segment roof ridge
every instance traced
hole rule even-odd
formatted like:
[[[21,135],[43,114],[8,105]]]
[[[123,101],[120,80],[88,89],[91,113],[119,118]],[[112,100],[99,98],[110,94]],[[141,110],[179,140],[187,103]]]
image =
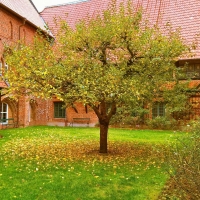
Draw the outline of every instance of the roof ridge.
[[[50,8],[63,6],[68,5],[81,3],[86,2],[91,0],[74,0],[74,1],[66,3],[61,4],[57,4],[49,6],[46,6],[43,10],[46,8]]]
[[[33,0],[29,0],[30,2],[37,12],[39,15],[39,11],[38,10],[32,1]],[[1,3],[1,0],[0,1]]]

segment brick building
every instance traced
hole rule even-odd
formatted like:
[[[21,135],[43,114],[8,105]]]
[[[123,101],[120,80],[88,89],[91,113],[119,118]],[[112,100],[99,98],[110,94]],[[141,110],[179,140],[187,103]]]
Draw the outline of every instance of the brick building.
[[[0,59],[1,77],[0,88],[8,87],[8,83],[3,79],[3,71],[8,67],[4,59],[3,54],[4,48],[4,44],[9,44],[17,42],[18,40],[22,40],[26,43],[32,42],[34,36],[36,31],[39,27],[44,30],[44,23],[34,6],[30,1],[22,0],[17,1],[7,0],[1,0],[0,3]],[[25,97],[22,97],[18,102],[10,99],[8,95],[1,95],[1,106],[0,104],[1,112],[1,118],[12,118],[20,124],[23,125],[29,125],[30,120],[29,119],[29,107]],[[6,120],[3,124],[7,123]]]
[[[1,95],[0,107],[1,109],[1,119],[13,118],[15,122],[21,126],[38,125],[57,125],[64,126],[72,121],[73,116],[76,117],[86,117],[91,118],[90,124],[94,125],[97,121],[95,114],[90,112],[86,113],[83,106],[80,105],[77,109],[82,112],[77,113],[71,108],[64,110],[61,109],[62,103],[55,98],[52,100],[31,99],[26,97],[22,97],[17,101],[11,99],[8,94],[4,95]],[[16,1],[10,0],[0,0],[0,66],[1,70],[0,89],[7,88],[10,84],[3,79],[3,71],[8,67],[4,59],[3,54],[4,48],[4,44],[8,44],[15,43],[20,40],[22,40],[27,44],[33,41],[33,38],[38,28],[39,28],[46,32],[45,28],[45,24],[32,2],[28,0],[20,0]],[[1,124],[1,128],[2,127],[9,122],[4,120]]]
[[[40,14],[38,12],[31,0],[19,0],[15,1],[11,0],[0,0],[0,66],[1,70],[0,89],[10,86],[3,78],[2,70],[7,68],[6,62],[3,56],[3,44],[6,43],[10,44],[22,40],[27,44],[31,42],[38,28],[42,29],[45,33],[44,22],[45,20],[54,36],[56,34],[58,28],[55,24],[55,18],[59,19],[61,18],[68,21],[69,25],[73,27],[81,19],[94,16],[97,13],[107,8],[109,4],[109,0],[83,0],[76,3],[57,5],[45,8]],[[17,101],[12,100],[7,93],[7,95],[1,96],[0,106],[1,110],[1,118],[13,118],[20,125],[26,126],[33,125],[52,125],[65,126],[71,124],[74,118],[90,118],[90,127],[99,122],[94,112],[80,104],[77,105],[78,113],[72,108],[62,109],[62,103],[55,98],[52,100],[30,99],[26,97],[22,97]],[[200,25],[200,4],[199,0],[156,0],[158,1],[152,0],[132,0],[136,9],[142,6],[146,18],[147,18],[153,23],[157,23],[160,27],[164,27],[167,23],[171,24],[173,28],[181,28],[180,31],[183,38],[185,40],[190,44],[194,41],[199,41]],[[198,44],[193,58],[181,58],[177,64],[180,66],[187,62],[189,66],[185,74],[192,79],[191,86],[194,87],[199,88],[200,84],[200,47]],[[184,119],[193,119],[200,115],[200,95],[197,94],[190,99],[193,106],[193,111],[184,115]],[[152,112],[153,116],[164,115],[164,106],[160,104],[156,104]],[[117,3],[125,1],[122,0],[118,0]]]
[[[182,37],[185,42],[190,45],[195,43],[196,49],[191,53],[195,54],[190,58],[180,58],[177,63],[177,67],[183,67],[186,62],[188,66],[185,72],[186,76],[192,79],[188,87],[199,89],[200,85],[200,44],[198,43],[200,39],[200,1],[196,0],[144,0],[132,0],[133,5],[135,9],[142,8],[144,18],[148,19],[150,23],[158,25],[164,32],[167,25],[171,25],[172,29],[179,29]],[[43,18],[50,28],[55,36],[59,27],[55,23],[55,19],[60,19],[66,20],[71,27],[74,27],[77,22],[82,19],[86,19],[95,15],[108,7],[110,0],[83,0],[74,3],[58,5],[47,7],[40,13]],[[190,101],[192,108],[191,110],[185,113],[174,115],[174,118],[179,119],[185,120],[194,119],[200,117],[200,93],[195,94],[197,95],[191,96]],[[165,116],[165,103],[155,102],[149,116],[153,118],[157,116]],[[119,4],[127,1],[121,0],[117,0],[116,3]]]

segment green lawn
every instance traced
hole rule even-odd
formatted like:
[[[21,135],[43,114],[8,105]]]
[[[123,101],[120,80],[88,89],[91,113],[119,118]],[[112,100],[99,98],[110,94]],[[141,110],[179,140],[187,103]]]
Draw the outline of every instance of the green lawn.
[[[108,154],[104,155],[98,153],[99,145],[99,128],[47,127],[43,126],[25,128],[1,130],[0,133],[3,137],[0,140],[0,200],[7,200],[19,199],[28,200],[93,200],[115,199],[132,200],[150,200],[157,199],[168,177],[165,172],[164,156],[162,150],[162,146],[168,142],[173,141],[174,135],[181,135],[181,133],[175,133],[170,131],[137,130],[115,129],[109,129],[109,135]]]

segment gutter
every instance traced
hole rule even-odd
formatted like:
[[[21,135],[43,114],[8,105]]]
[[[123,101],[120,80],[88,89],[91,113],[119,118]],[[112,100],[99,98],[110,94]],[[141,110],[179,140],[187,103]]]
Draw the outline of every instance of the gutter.
[[[25,21],[25,22],[29,24],[35,28],[40,30],[43,34],[47,34],[49,37],[54,38],[51,32],[49,34],[48,31],[45,30],[40,27],[37,26],[33,23],[17,13],[0,2],[0,9],[1,7],[9,12],[14,15],[17,16],[17,17],[22,19],[24,24],[24,19]],[[38,12],[36,8],[35,7],[34,5],[34,9],[35,8],[37,12]],[[32,5],[34,4],[30,1]]]

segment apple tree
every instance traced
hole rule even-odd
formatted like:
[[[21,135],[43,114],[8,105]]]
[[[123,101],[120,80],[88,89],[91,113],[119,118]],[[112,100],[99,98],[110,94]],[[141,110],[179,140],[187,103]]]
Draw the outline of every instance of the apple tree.
[[[136,106],[140,104],[155,101],[156,98],[160,98],[161,88],[171,82],[178,84],[177,80],[179,71],[177,69],[175,63],[180,56],[187,51],[187,47],[182,41],[178,31],[174,31],[167,25],[164,33],[156,26],[145,21],[141,11],[136,11],[130,4],[127,6],[123,5],[119,6],[111,6],[106,10],[92,18],[83,20],[76,24],[75,28],[71,28],[66,21],[61,21],[59,31],[56,37],[56,41],[50,45],[49,41],[40,39],[40,36],[36,37],[34,43],[29,45],[20,44],[17,48],[11,48],[6,57],[9,67],[8,77],[10,84],[10,89],[14,94],[24,92],[41,97],[49,97],[55,95],[69,105],[75,102],[80,102],[91,107],[98,117],[100,126],[100,153],[107,153],[107,139],[109,124],[112,116],[116,114],[116,110],[122,105],[129,104]]]

